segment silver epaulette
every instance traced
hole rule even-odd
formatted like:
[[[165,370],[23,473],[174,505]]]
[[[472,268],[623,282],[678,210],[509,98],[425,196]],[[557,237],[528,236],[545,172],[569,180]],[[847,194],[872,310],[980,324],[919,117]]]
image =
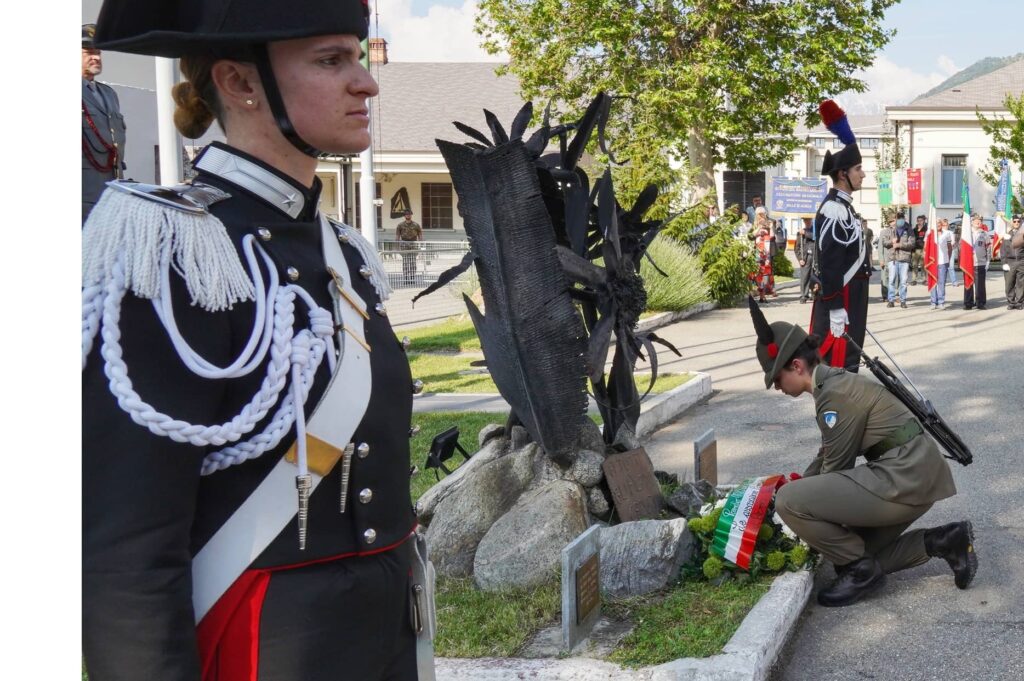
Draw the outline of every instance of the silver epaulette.
[[[206,184],[197,182],[169,187],[123,180],[116,180],[106,183],[110,188],[147,199],[157,203],[190,213],[203,215],[209,213],[209,207],[218,202],[231,198],[230,194],[222,190]]]

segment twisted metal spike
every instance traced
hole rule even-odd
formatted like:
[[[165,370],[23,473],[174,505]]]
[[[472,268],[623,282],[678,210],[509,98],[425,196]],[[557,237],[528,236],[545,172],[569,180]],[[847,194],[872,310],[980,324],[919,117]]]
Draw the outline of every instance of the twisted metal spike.
[[[345,447],[343,454],[340,472],[340,497],[339,501],[340,507],[340,513],[344,514],[346,509],[351,467],[352,460],[355,449],[355,445],[351,443]]]

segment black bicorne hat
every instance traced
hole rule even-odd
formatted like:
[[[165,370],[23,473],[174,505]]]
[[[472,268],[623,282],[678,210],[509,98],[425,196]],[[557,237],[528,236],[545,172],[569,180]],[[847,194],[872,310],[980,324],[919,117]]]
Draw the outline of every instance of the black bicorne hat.
[[[82,24],[82,49],[89,49],[94,48],[94,39],[96,31],[96,25],[89,22],[89,24]]]
[[[362,40],[368,36],[368,0],[195,0],[104,0],[97,22],[96,45],[103,49],[139,54],[174,58],[214,50],[242,49],[258,44],[324,35],[351,34]]]

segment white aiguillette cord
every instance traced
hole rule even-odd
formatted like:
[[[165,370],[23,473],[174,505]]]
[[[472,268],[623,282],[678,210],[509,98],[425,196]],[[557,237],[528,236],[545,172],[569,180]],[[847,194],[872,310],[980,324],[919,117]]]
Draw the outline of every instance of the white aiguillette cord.
[[[232,584],[296,516],[296,466],[282,458],[263,481],[194,557],[192,565],[194,614],[198,623]],[[338,328],[347,327],[350,332],[339,331],[336,337],[340,354],[338,365],[323,396],[305,426],[305,437],[296,440],[296,459],[306,456],[306,440],[316,438],[343,452],[350,441],[368,406],[372,385],[370,353],[362,342],[346,343],[349,338],[364,338],[365,303],[346,280],[344,298],[338,293],[333,280],[331,285]],[[333,229],[321,216],[322,237],[325,263],[336,272],[346,274],[349,270]],[[307,500],[324,477],[316,472],[309,472],[308,490],[304,491]]]

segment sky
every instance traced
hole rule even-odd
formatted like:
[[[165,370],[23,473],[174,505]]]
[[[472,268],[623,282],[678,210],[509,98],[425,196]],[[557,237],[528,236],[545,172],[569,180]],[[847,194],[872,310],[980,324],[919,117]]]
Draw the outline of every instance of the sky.
[[[906,0],[887,11],[886,26],[897,30],[896,37],[877,55],[874,65],[860,75],[869,84],[869,92],[856,97],[856,104],[866,112],[875,107],[880,113],[886,105],[906,103],[962,69],[985,57],[1010,55],[1024,51],[1024,3],[1017,0]],[[478,45],[479,38],[473,31],[473,20],[476,10],[476,0],[373,0],[378,17],[371,19],[371,33],[388,39],[389,58],[394,61],[502,61],[503,57],[487,55]]]

